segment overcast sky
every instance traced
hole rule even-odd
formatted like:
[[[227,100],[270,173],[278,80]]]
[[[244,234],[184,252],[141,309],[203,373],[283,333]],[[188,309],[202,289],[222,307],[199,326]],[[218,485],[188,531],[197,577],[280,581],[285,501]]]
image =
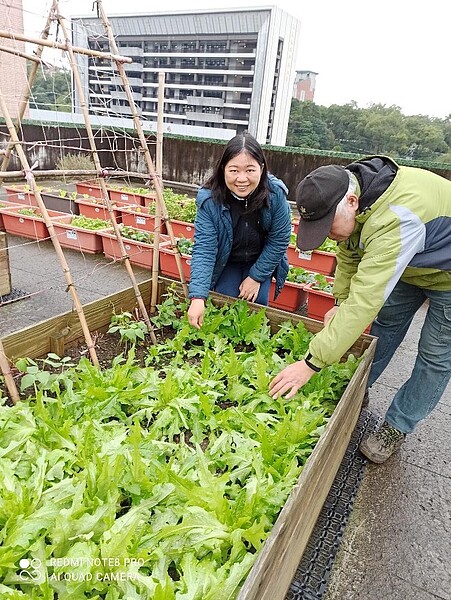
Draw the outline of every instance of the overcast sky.
[[[212,9],[276,5],[301,20],[301,32],[296,69],[318,72],[315,96],[315,103],[327,106],[355,101],[361,108],[373,103],[399,106],[405,115],[420,114],[443,118],[451,114],[451,70],[449,66],[450,49],[451,3],[447,0],[430,0],[419,5],[408,0],[379,0],[373,4],[361,0],[349,0],[342,2],[335,0],[279,0],[267,3],[254,0],[204,0],[169,0],[162,4],[141,0],[103,0],[103,7],[108,16],[148,12],[180,10]],[[41,30],[51,5],[51,0],[23,0],[27,29],[34,35]],[[60,0],[60,11],[66,17],[85,15],[95,16],[92,0]]]

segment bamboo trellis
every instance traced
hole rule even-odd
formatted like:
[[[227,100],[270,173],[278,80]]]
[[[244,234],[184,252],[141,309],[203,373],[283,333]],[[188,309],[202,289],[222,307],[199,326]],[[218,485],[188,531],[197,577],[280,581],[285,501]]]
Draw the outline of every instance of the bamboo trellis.
[[[158,222],[160,213],[166,225],[168,233],[173,248],[177,248],[171,222],[165,204],[161,184],[161,173],[156,172],[153,163],[146,141],[141,122],[134,101],[132,93],[122,61],[114,59],[123,84],[132,113],[133,120],[136,132],[137,132],[146,161],[149,173],[152,177],[153,182],[157,197],[157,219],[156,223],[154,244],[159,243],[159,232]],[[113,52],[112,57],[117,56],[118,49],[112,29],[106,14],[103,8],[102,0],[97,0],[97,9],[107,34],[109,40],[110,48]],[[181,283],[186,297],[187,295],[187,288],[181,258],[180,252],[176,251],[175,256]],[[158,269],[153,268],[152,273],[152,289],[151,310],[155,308],[157,289]],[[159,104],[162,110],[162,98],[160,99],[162,86],[160,84]],[[154,245],[154,256],[158,251],[158,246]],[[161,163],[159,167],[161,170]]]
[[[166,223],[173,247],[177,247],[163,197],[161,185],[162,178],[161,139],[157,154],[158,169],[155,171],[123,66],[124,62],[131,62],[130,58],[83,48],[75,48],[71,44],[64,18],[60,13],[58,0],[54,0],[40,38],[36,39],[20,34],[0,30],[0,37],[8,38],[37,44],[38,48],[34,56],[21,52],[12,52],[32,62],[27,84],[20,103],[16,123],[12,120],[5,101],[0,90],[0,109],[3,113],[10,138],[7,145],[7,149],[2,152],[3,158],[0,170],[0,183],[6,178],[24,176],[34,195],[58,257],[79,318],[92,363],[99,365],[95,348],[71,274],[60,243],[36,182],[36,176],[85,174],[95,175],[99,178],[103,201],[108,211],[122,255],[123,260],[132,283],[139,307],[148,329],[152,343],[156,343],[156,337],[125,249],[109,196],[105,181],[105,172],[101,165],[94,139],[80,77],[75,59],[75,53],[79,53],[114,60],[123,82],[132,111],[135,125],[146,160],[149,171],[147,178],[152,180],[157,196],[157,219],[161,222],[161,214]],[[35,171],[37,164],[30,166],[17,133],[28,103],[32,86],[39,66],[43,63],[42,54],[45,47],[50,47],[65,50],[68,54],[78,92],[90,144],[91,154],[97,171]],[[2,346],[0,346],[0,369],[4,375],[8,390],[14,403],[18,400],[19,396]],[[154,259],[152,268],[153,290],[151,307],[154,308],[157,288],[158,266],[159,229],[157,220],[154,241]],[[111,48],[118,52],[112,31],[100,0],[96,3],[104,25],[107,30]],[[51,24],[55,19],[60,27],[66,40],[64,44],[48,40]],[[6,172],[13,149],[17,154],[24,170],[19,172]],[[181,280],[186,295],[186,283],[181,262],[180,253],[176,253],[176,258]],[[122,170],[119,174],[123,177],[125,173]],[[144,176],[140,173],[131,175]]]

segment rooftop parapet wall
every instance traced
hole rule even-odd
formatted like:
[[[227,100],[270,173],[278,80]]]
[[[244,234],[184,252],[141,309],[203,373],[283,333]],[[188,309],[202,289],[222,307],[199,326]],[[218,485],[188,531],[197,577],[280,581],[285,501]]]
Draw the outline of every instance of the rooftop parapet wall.
[[[210,140],[165,134],[163,142],[163,177],[164,181],[179,182],[196,186],[201,185],[208,177],[226,142],[222,140]],[[63,152],[74,153],[85,150],[89,156],[89,144],[86,131],[81,127],[23,124],[22,129],[25,149],[30,165],[37,161],[39,165],[35,172],[54,169]],[[290,191],[289,199],[294,202],[294,193],[297,183],[310,172],[320,166],[328,164],[338,164],[345,165],[361,157],[361,155],[308,150],[300,148],[264,146],[270,171],[285,182]],[[132,172],[146,173],[147,169],[137,138],[133,139],[132,133],[110,129],[95,132],[97,149],[102,166]],[[399,164],[421,167],[436,173],[451,180],[451,166],[447,167],[441,163],[431,163],[396,159]],[[17,159],[12,158],[8,167],[9,171],[21,171],[21,165]],[[155,162],[155,136],[149,137],[149,150]],[[0,132],[7,134],[5,125],[0,125]],[[3,141],[1,146],[6,147],[7,141]]]

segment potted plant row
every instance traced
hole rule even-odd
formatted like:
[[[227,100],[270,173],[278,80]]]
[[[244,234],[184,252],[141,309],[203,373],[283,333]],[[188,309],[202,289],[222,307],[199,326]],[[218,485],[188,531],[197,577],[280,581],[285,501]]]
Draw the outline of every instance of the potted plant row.
[[[302,267],[295,267],[291,265],[284,285],[277,298],[274,300],[275,283],[273,279],[271,284],[269,300],[269,306],[290,312],[296,312],[306,303],[307,295],[305,289],[306,285],[314,280],[316,273],[307,270]]]
[[[79,194],[75,191],[71,192],[65,189],[56,189],[49,187],[37,187],[46,209],[71,214],[79,214],[78,207],[76,200]],[[15,184],[10,186],[4,186],[9,201],[28,206],[38,206],[35,194],[27,184]]]
[[[154,241],[154,233],[121,224],[119,226],[121,236],[125,251],[131,263],[144,268],[152,268],[153,263]],[[98,234],[101,235],[103,252],[105,256],[120,261],[123,257],[119,243],[113,228],[99,230]],[[160,243],[166,242],[169,238],[166,236],[160,236]]]
[[[336,242],[327,238],[323,244],[317,249],[307,252],[299,250],[296,246],[296,234],[292,233],[291,239],[287,251],[288,260],[290,265],[302,267],[314,272],[320,273],[329,276],[333,276],[336,265]]]
[[[160,256],[160,271],[162,274],[173,278],[180,279],[180,273],[177,265],[176,254],[179,253],[183,271],[186,280],[189,281],[190,277],[190,272],[191,258],[193,247],[193,240],[190,238],[180,238],[176,240],[176,248],[174,248],[170,240],[162,243],[159,248]]]
[[[130,186],[117,184],[107,184],[106,186],[110,200],[114,202],[120,202],[126,204],[131,204],[140,206],[144,206],[155,201],[156,197],[155,193],[147,188]],[[79,194],[102,198],[102,189],[99,180],[90,180],[75,183],[76,189]]]
[[[50,237],[49,231],[39,208],[34,206],[11,205],[10,207],[0,208],[0,212],[3,218],[3,225],[6,232],[10,234],[37,240],[44,240]],[[48,210],[49,218],[66,216],[63,212]]]
[[[81,215],[66,216],[53,219],[53,226],[56,234],[62,247],[71,248],[82,252],[94,254],[101,253],[103,249],[102,239],[98,234],[100,230],[110,229],[112,223],[106,220],[89,218]]]
[[[165,188],[163,192],[163,197],[172,228],[173,233],[176,238],[194,238],[194,222],[196,214],[196,206],[195,199],[189,197],[185,194],[176,193],[170,188]],[[156,210],[156,201],[148,205],[148,214],[155,214]]]

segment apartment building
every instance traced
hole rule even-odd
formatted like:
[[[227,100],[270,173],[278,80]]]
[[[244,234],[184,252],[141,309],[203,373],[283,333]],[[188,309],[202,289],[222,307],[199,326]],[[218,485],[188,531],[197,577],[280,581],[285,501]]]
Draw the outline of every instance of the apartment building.
[[[132,62],[124,65],[136,108],[143,121],[157,121],[158,107],[159,72],[164,72],[164,99],[163,116],[164,130],[173,133],[220,139],[228,139],[245,130],[253,134],[260,143],[284,146],[292,97],[300,27],[300,21],[277,7],[207,10],[113,16],[108,18],[121,55],[132,58]],[[92,114],[122,117],[131,117],[131,111],[122,81],[112,61],[78,54],[77,59],[85,100]],[[79,16],[72,19],[73,45],[105,52],[111,51],[104,27],[99,18]],[[82,111],[79,94],[75,91],[74,105],[76,113]]]
[[[297,70],[296,72],[294,84],[293,95],[294,98],[301,101],[314,101],[314,97],[316,82],[316,77],[318,73],[312,71],[302,70]]]

